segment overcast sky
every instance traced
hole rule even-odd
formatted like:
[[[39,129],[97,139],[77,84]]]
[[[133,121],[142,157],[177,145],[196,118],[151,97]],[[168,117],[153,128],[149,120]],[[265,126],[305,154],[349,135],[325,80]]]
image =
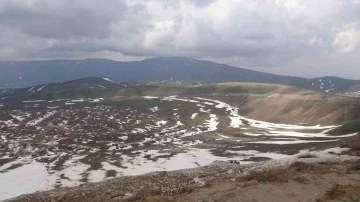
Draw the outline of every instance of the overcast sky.
[[[240,67],[280,74],[313,77],[331,75],[360,79],[360,0],[192,0],[149,0],[143,1],[127,0],[0,0],[0,60],[68,59],[79,59],[93,57],[99,57],[117,60],[138,60],[150,57],[173,56],[181,56],[208,60]]]

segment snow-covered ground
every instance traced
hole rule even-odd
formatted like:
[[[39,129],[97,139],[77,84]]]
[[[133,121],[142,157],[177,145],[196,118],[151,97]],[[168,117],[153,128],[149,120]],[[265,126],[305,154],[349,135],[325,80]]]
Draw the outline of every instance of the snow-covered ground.
[[[42,190],[47,189],[49,186],[47,171],[45,166],[41,163],[31,160],[30,163],[4,173],[0,173],[0,200],[4,200],[7,199],[24,194],[31,193]]]
[[[295,144],[307,144],[332,142],[357,134],[350,134],[339,136],[330,136],[326,132],[339,126],[313,126],[282,124],[277,124],[250,119],[240,115],[237,108],[221,101],[198,97],[193,98],[173,96],[163,97],[143,96],[141,100],[145,101],[144,109],[123,108],[119,110],[99,104],[95,107],[85,107],[77,111],[69,109],[62,109],[57,106],[47,106],[47,110],[40,112],[14,112],[9,120],[0,121],[0,128],[5,127],[13,128],[22,127],[36,131],[35,135],[27,137],[6,134],[0,136],[0,140],[6,143],[13,153],[28,156],[8,163],[0,167],[0,200],[57,186],[73,186],[81,184],[85,178],[89,182],[97,182],[108,178],[108,171],[116,172],[111,177],[127,175],[137,175],[155,171],[166,171],[204,166],[218,160],[222,161],[235,160],[243,164],[251,163],[251,157],[261,158],[278,159],[291,156],[280,150],[265,151],[255,148],[270,145],[275,145],[279,148],[284,145]],[[76,99],[42,100],[25,101],[26,104],[59,104],[84,105],[90,102],[98,102],[102,104],[103,98],[80,98]],[[47,148],[45,155],[34,158],[29,157],[32,153],[39,149],[26,146],[26,150],[20,147],[23,140],[27,144],[36,136],[37,143]],[[49,124],[55,124],[63,130],[71,132],[46,135],[43,127]],[[223,133],[223,127],[235,132],[242,131],[239,136]],[[98,168],[92,168],[93,158],[98,158]],[[56,159],[47,163],[38,162],[41,158]],[[18,163],[24,164],[20,167],[10,170],[6,169]],[[57,146],[65,141],[63,146],[69,150],[60,150]],[[9,158],[10,153],[0,157],[4,159]],[[54,168],[60,161],[64,161],[60,167]],[[57,148],[50,151],[49,146]],[[189,104],[193,107],[188,111]],[[252,149],[245,149],[250,145]],[[46,136],[41,139],[41,134]],[[88,131],[94,126],[94,130]],[[199,138],[204,134],[205,138]]]

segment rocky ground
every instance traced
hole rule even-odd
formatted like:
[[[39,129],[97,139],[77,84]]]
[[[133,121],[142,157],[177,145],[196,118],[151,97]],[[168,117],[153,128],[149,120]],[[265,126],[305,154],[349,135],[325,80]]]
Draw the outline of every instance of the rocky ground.
[[[200,168],[166,172],[158,172],[137,176],[129,176],[117,178],[98,183],[89,183],[78,187],[57,189],[18,197],[8,201],[129,201],[316,201],[327,201],[331,199],[346,199],[350,201],[356,201],[360,199],[358,191],[360,180],[359,158],[340,154],[342,152],[348,152],[348,149],[339,148],[320,152],[311,152],[304,155],[299,155],[282,159],[243,165],[219,161]]]

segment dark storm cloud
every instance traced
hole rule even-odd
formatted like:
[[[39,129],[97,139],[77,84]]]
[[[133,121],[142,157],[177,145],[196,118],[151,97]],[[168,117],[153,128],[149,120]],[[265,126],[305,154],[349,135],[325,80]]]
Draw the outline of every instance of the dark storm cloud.
[[[110,36],[110,25],[117,22],[122,16],[127,6],[121,1],[112,0],[108,1],[78,0],[63,0],[29,1],[5,0],[0,3],[2,3],[0,15],[0,23],[4,26],[14,29],[17,29],[31,36],[37,37],[52,38],[88,37],[105,38]]]
[[[196,1],[184,0],[180,1],[176,0],[110,0],[104,1],[92,0],[0,0],[0,60],[10,60],[67,58],[106,57],[111,59],[140,58],[163,56],[182,56],[213,60],[238,66],[280,73],[285,70],[289,74],[311,76],[311,67],[317,64],[319,74],[325,75],[329,72],[352,76],[357,66],[360,43],[360,0],[275,0],[254,1],[250,0],[202,0]],[[345,72],[333,62],[334,58],[344,63]]]

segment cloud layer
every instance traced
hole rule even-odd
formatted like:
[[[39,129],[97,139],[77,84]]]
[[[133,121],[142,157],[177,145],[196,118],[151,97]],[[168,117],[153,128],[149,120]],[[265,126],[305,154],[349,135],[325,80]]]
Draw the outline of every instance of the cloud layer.
[[[118,60],[130,60],[162,56],[181,56],[212,60],[236,66],[274,73],[313,77],[325,75],[335,75],[360,79],[359,65],[360,61],[360,0],[248,0],[201,0],[197,1],[185,0],[150,0],[146,1],[134,0],[75,0],[0,0],[0,60],[16,60],[102,57]]]

